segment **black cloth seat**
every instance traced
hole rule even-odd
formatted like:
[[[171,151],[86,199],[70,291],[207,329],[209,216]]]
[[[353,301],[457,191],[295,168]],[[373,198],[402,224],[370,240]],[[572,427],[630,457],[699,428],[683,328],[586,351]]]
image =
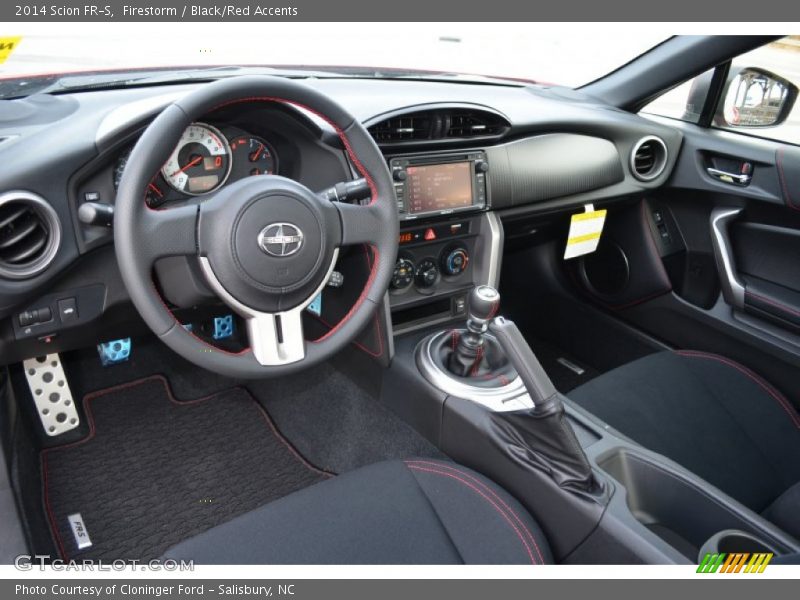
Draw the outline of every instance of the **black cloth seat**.
[[[696,351],[677,351],[653,354],[606,373],[569,393],[569,398],[646,448],[665,455],[711,483],[795,536],[800,536],[800,415],[790,402],[774,387],[748,368],[725,357]]]
[[[374,464],[303,489],[180,543],[166,553],[165,558],[193,560],[200,564],[539,564],[553,561],[541,529],[523,507],[507,493],[478,473],[453,463],[428,459],[408,459]]]

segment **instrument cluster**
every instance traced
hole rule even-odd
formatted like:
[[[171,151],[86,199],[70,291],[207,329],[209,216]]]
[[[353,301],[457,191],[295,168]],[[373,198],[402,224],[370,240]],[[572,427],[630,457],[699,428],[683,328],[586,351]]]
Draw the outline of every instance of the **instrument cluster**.
[[[227,183],[251,176],[274,174],[278,172],[278,159],[271,142],[235,126],[216,127],[206,123],[196,122],[189,125],[183,133],[167,161],[149,184],[146,193],[146,201],[150,207],[157,208],[169,202],[180,201],[193,196],[201,196],[217,190]],[[132,146],[120,156],[114,167],[114,190],[118,187],[131,152]]]

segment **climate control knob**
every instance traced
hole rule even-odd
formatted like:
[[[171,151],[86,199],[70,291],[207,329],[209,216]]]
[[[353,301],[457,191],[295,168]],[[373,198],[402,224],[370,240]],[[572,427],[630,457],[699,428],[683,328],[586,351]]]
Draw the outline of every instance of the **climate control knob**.
[[[445,251],[442,256],[442,271],[447,276],[457,276],[463,273],[467,268],[469,261],[469,254],[467,249],[463,246],[459,246]]]
[[[425,259],[419,263],[416,270],[415,281],[418,288],[425,289],[432,287],[437,283],[439,276],[439,269],[435,261],[431,259]]]
[[[407,258],[399,257],[396,263],[391,281],[391,288],[397,290],[402,290],[407,288],[414,282],[415,266],[413,262]]]

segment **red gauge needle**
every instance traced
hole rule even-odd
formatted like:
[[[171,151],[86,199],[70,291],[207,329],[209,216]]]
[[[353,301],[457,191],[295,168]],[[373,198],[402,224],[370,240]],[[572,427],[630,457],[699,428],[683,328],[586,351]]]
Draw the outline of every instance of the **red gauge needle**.
[[[170,177],[173,177],[178,174],[185,171],[191,167],[197,164],[202,160],[203,160],[201,156],[196,156],[195,158],[179,169],[171,174],[170,173]]]
[[[263,149],[264,149],[264,145],[260,144],[259,148],[250,156],[250,161],[253,162],[257,162],[258,158],[258,157]]]
[[[162,192],[159,189],[155,184],[151,183],[148,186],[149,189],[159,197],[159,198],[163,196]]]

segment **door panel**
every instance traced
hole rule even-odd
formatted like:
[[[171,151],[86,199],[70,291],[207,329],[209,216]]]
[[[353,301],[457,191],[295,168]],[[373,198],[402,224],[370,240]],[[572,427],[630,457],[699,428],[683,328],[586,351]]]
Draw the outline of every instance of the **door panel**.
[[[684,133],[684,144],[671,179],[665,187],[641,202],[649,231],[670,280],[672,291],[615,311],[624,320],[675,347],[699,349],[723,354],[748,366],[769,379],[800,408],[800,206],[800,149],[780,143],[674,121],[670,122]],[[709,166],[734,169],[749,162],[751,179],[744,185],[719,179],[708,172]],[[651,271],[635,275],[636,280],[658,277],[659,269],[639,260],[634,267]],[[664,228],[677,243],[663,244]],[[594,297],[593,301],[608,308],[608,300]],[[610,212],[609,224],[618,217]]]
[[[735,240],[734,253],[736,259],[735,263],[744,285],[744,309],[755,316],[767,319],[792,331],[800,332],[800,230],[796,229],[748,222],[743,222],[735,227],[733,238]]]

